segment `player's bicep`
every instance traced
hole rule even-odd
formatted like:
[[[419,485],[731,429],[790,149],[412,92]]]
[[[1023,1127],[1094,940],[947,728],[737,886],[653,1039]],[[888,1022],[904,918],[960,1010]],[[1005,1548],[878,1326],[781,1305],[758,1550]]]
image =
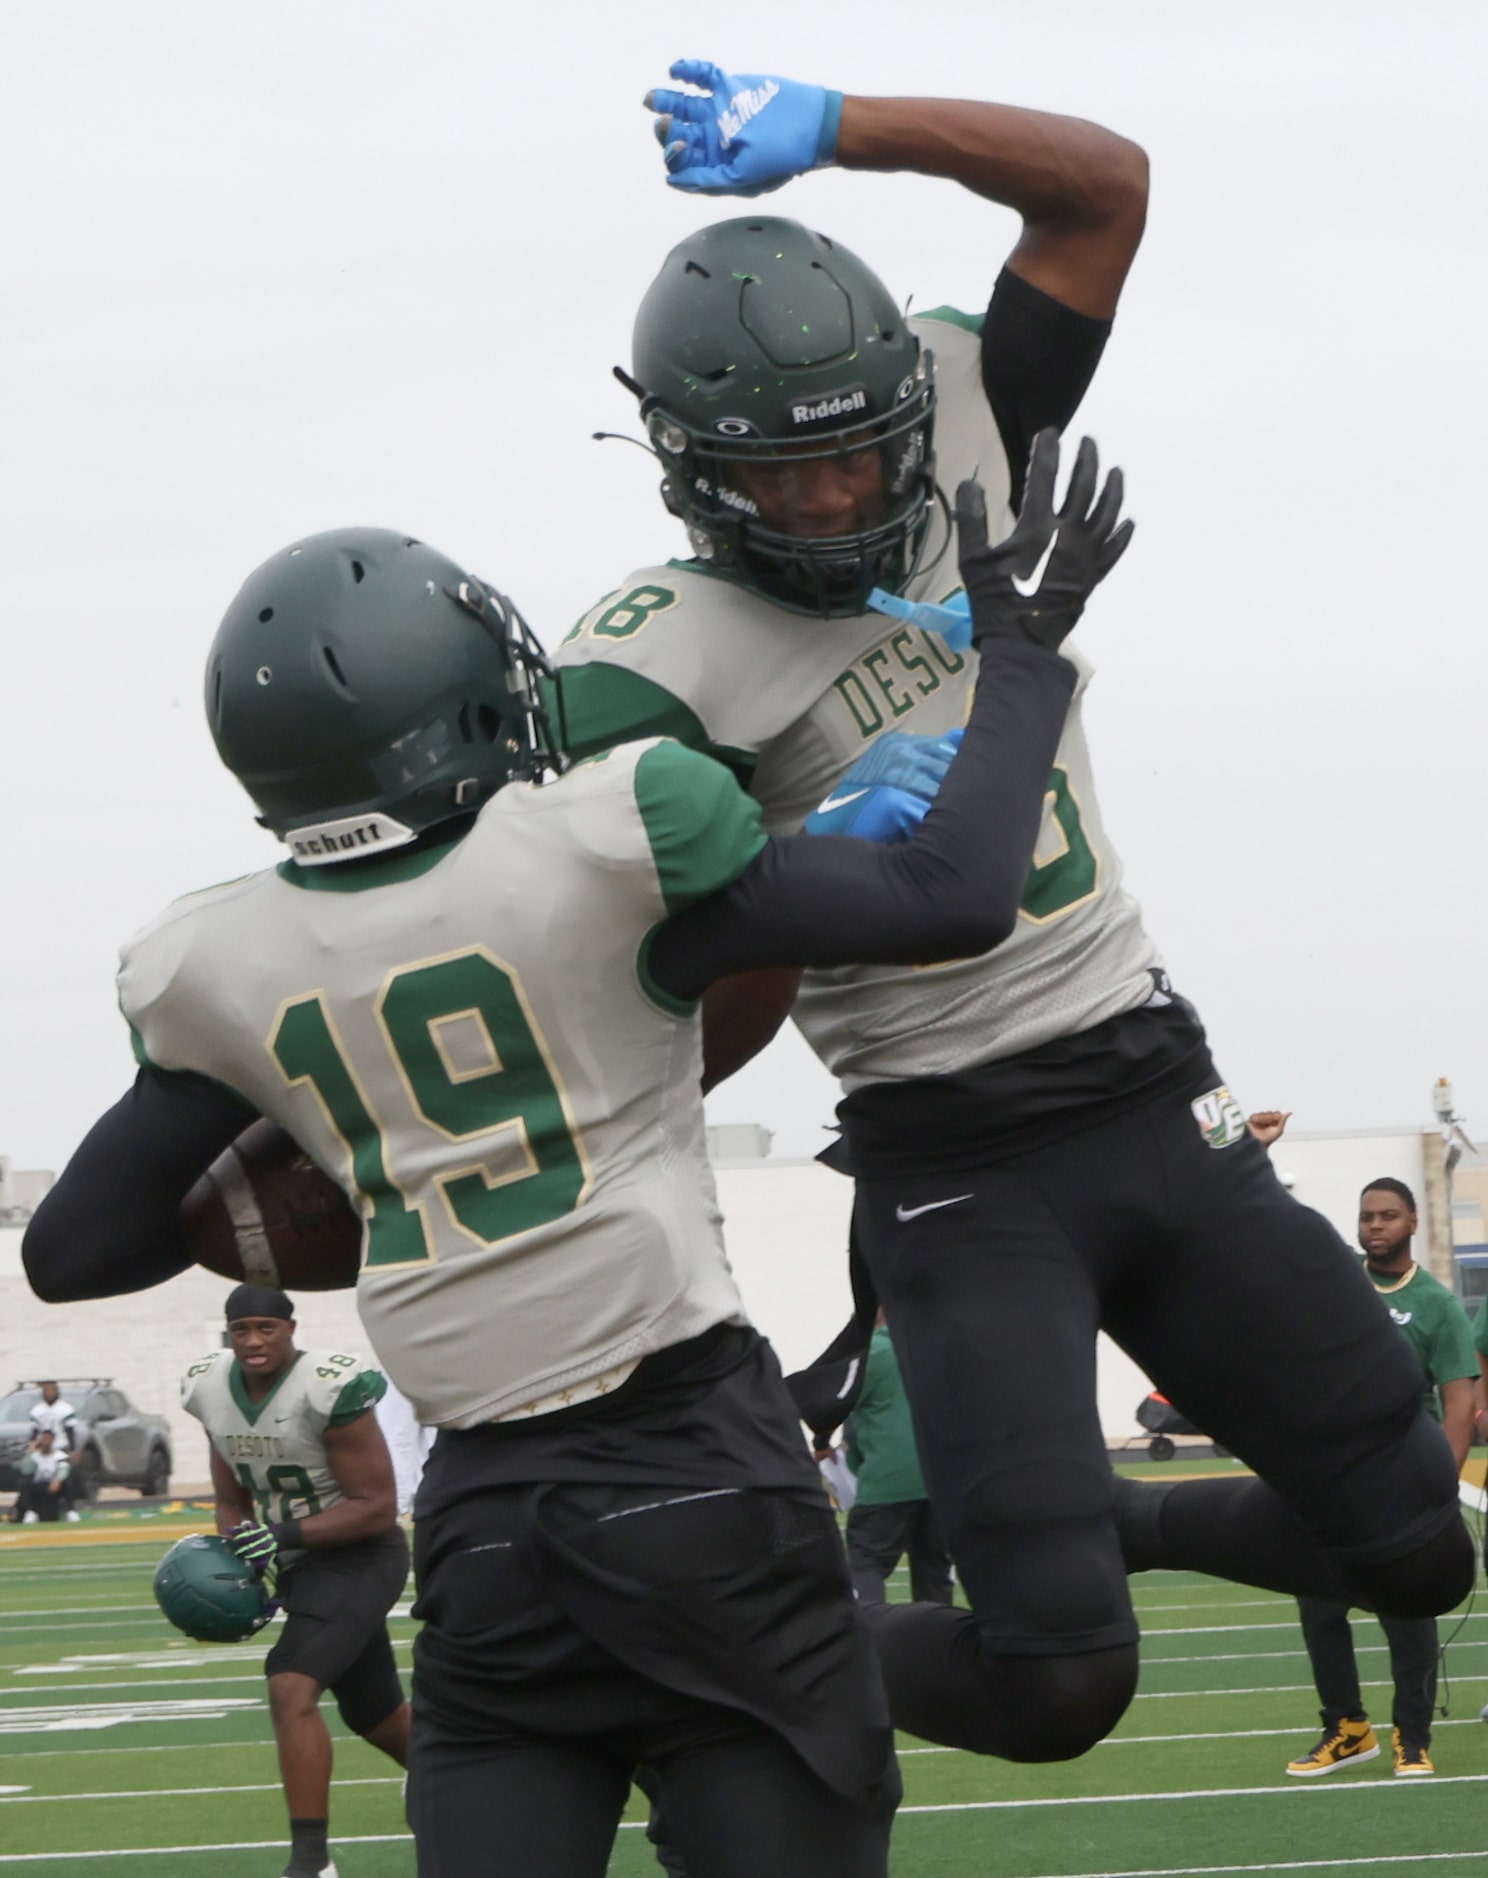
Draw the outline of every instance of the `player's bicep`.
[[[369,1408],[352,1420],[325,1428],[323,1437],[327,1463],[341,1493],[349,1500],[361,1501],[387,1499],[396,1502],[396,1491],[391,1457],[375,1413]]]

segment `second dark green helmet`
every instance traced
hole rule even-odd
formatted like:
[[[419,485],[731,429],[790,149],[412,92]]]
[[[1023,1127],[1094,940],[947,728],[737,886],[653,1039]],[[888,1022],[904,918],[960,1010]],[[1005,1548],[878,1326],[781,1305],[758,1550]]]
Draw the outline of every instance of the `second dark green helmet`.
[[[231,1642],[247,1639],[265,1626],[276,1610],[261,1580],[219,1535],[194,1534],[177,1542],[158,1563],[152,1587],[162,1612],[175,1627],[199,1642]]]
[[[925,544],[934,504],[933,364],[881,280],[848,250],[788,219],[752,216],[710,225],[674,248],[640,306],[634,330],[633,373],[650,439],[665,469],[664,499],[688,527],[694,550],[707,564],[791,610],[831,617],[858,614],[875,585],[898,593],[914,571]],[[744,486],[750,465],[773,466],[872,450],[880,465],[880,497],[871,519],[847,533],[805,537],[766,517]]]
[[[287,842],[298,862],[311,866],[364,856],[407,843],[442,822],[471,811],[506,782],[563,767],[537,683],[550,669],[515,606],[426,544],[395,531],[354,527],[311,536],[274,556],[250,575],[222,621],[207,661],[205,706],[219,755],[255,801],[263,824]]]

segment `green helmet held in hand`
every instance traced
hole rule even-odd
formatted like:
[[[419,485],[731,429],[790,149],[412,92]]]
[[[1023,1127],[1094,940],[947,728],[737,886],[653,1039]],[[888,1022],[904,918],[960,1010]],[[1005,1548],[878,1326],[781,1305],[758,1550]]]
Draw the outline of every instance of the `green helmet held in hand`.
[[[787,218],[753,216],[714,224],[674,247],[640,306],[634,333],[632,389],[639,392],[650,441],[665,470],[663,500],[687,525],[694,552],[711,568],[790,610],[826,617],[856,616],[875,586],[898,593],[918,566],[934,509],[933,364],[881,280],[849,251]]]
[[[199,1534],[182,1539],[168,1551],[155,1571],[153,1591],[163,1613],[177,1629],[199,1642],[229,1642],[245,1640],[264,1627],[277,1609],[252,1567],[236,1556],[223,1537]]]
[[[220,757],[254,799],[262,823],[287,842],[297,862],[309,866],[361,857],[407,843],[442,822],[470,812],[510,779],[534,779],[564,764],[538,687],[548,664],[516,607],[430,547],[396,531],[354,527],[317,534],[278,553],[250,575],[222,621],[207,660],[205,708]]]

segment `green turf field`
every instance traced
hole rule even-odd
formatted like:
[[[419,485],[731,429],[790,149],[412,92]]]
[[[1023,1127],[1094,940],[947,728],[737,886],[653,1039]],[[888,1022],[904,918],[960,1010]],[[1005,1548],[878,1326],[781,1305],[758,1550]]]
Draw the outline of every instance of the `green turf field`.
[[[1315,1703],[1291,1607],[1285,1600],[1181,1574],[1150,1574],[1134,1585],[1146,1636],[1141,1694],[1115,1737],[1076,1764],[1018,1768],[903,1741],[905,1801],[895,1832],[897,1878],[1156,1878],[1170,1874],[1309,1872],[1327,1877],[1376,1868],[1393,1878],[1488,1877],[1488,1729],[1477,1718],[1488,1693],[1488,1599],[1469,1614],[1448,1656],[1452,1713],[1435,1738],[1436,1780],[1395,1781],[1388,1759],[1316,1782],[1287,1780],[1281,1768],[1314,1734]],[[168,1628],[151,1603],[150,1573],[171,1532],[161,1520],[145,1540],[139,1523],[83,1525],[60,1534],[0,1528],[0,1878],[214,1873],[214,1878],[278,1878],[284,1822],[260,1672],[262,1646],[196,1647]],[[388,1762],[358,1741],[338,1739],[332,1837],[342,1878],[395,1878],[414,1869]],[[1388,1715],[1387,1662],[1378,1628],[1360,1620],[1361,1665],[1381,1718]],[[634,1822],[621,1833],[611,1870],[619,1878],[658,1871]],[[394,1628],[405,1661],[413,1627],[404,1614]]]

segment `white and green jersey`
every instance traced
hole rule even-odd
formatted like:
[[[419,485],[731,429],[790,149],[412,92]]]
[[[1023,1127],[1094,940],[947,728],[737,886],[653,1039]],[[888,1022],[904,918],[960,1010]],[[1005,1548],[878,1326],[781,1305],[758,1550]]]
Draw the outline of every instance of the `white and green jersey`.
[[[386,1391],[385,1378],[359,1355],[323,1350],[303,1350],[261,1401],[249,1398],[242,1370],[233,1352],[223,1348],[204,1357],[188,1369],[181,1382],[181,1406],[202,1423],[217,1454],[254,1497],[264,1521],[309,1518],[344,1499],[326,1458],[325,1429],[345,1425],[370,1410]]]
[[[824,622],[789,612],[693,562],[642,569],[585,615],[559,649],[570,735],[580,751],[633,735],[666,734],[713,752],[747,775],[770,833],[795,833],[867,746],[887,730],[936,736],[966,720],[975,679],[976,653],[952,651],[938,635],[875,614]],[[1121,888],[1121,866],[1100,822],[1080,710],[1091,668],[1071,652],[1079,677],[1050,781],[1045,817],[1016,931],[984,957],[930,967],[856,967],[808,974],[794,1014],[809,1043],[847,1086],[947,1073],[1021,1052],[1136,1007],[1150,995],[1158,953],[1142,929],[1138,907]],[[973,474],[983,483],[995,539],[1012,528],[1007,457],[982,385],[979,322],[944,309],[911,322],[936,359],[936,475],[947,492]],[[960,587],[954,550],[937,515],[926,570],[908,585],[907,598],[943,602]]]
[[[379,1360],[425,1424],[462,1427],[603,1392],[647,1354],[744,1315],[722,1248],[718,1205],[704,1145],[698,1016],[650,982],[645,964],[649,935],[671,913],[736,878],[765,845],[757,808],[718,764],[673,742],[634,743],[540,788],[511,783],[491,799],[461,841],[384,859],[375,869],[283,866],[179,901],[124,949],[120,1001],[146,1062],[212,1076],[284,1126],[360,1207],[366,1223],[358,1306]]]

